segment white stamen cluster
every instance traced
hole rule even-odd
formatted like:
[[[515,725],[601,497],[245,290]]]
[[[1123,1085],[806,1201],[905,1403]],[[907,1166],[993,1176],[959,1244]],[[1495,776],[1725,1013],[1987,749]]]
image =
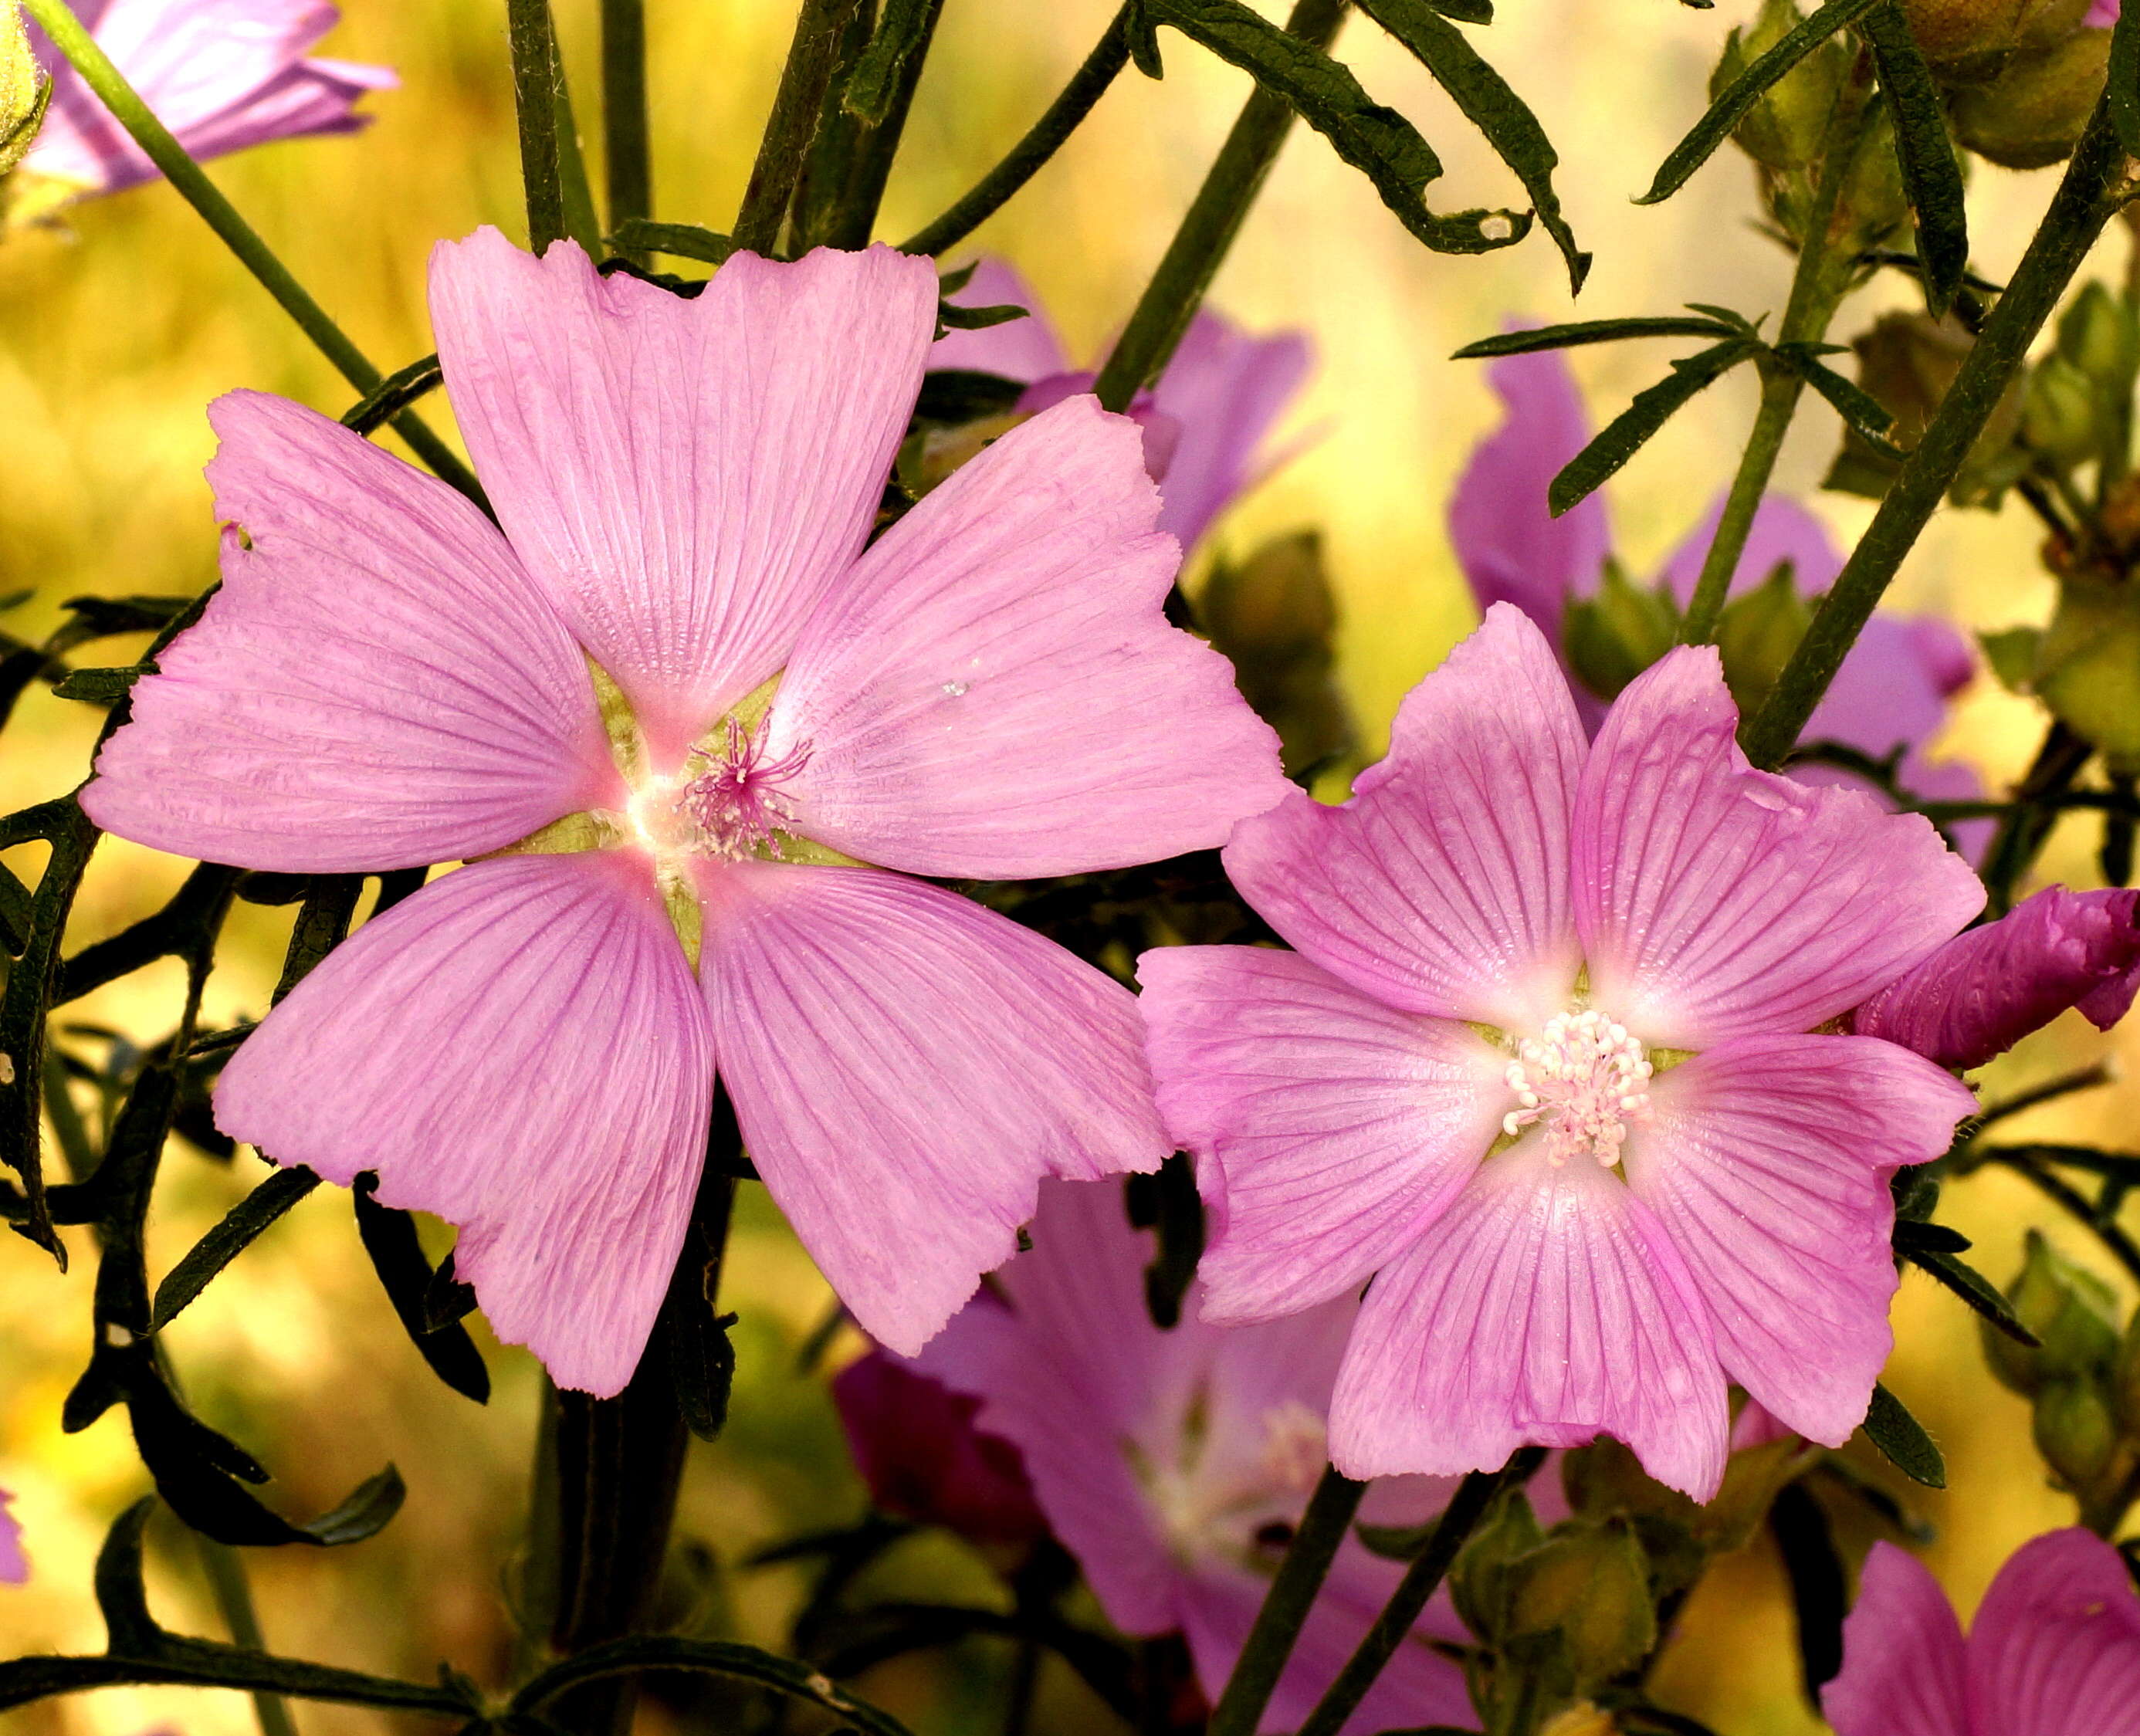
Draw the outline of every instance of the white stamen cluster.
[[[1288,1534],[1328,1459],[1325,1419],[1298,1400],[1288,1400],[1266,1411],[1260,1420],[1263,1438],[1254,1457],[1210,1452],[1200,1415],[1186,1427],[1172,1464],[1152,1465],[1133,1450],[1131,1459],[1153,1503],[1161,1528],[1179,1559],[1189,1565],[1218,1558],[1243,1562],[1258,1558],[1264,1534],[1275,1526]]]
[[[1503,1130],[1511,1138],[1534,1122],[1544,1121],[1549,1160],[1558,1166],[1573,1155],[1587,1153],[1607,1169],[1618,1164],[1627,1135],[1627,1122],[1646,1113],[1648,1105],[1647,1085],[1654,1070],[1642,1041],[1600,1011],[1557,1014],[1537,1039],[1526,1039],[1505,1071],[1506,1082],[1521,1106],[1504,1117]]]

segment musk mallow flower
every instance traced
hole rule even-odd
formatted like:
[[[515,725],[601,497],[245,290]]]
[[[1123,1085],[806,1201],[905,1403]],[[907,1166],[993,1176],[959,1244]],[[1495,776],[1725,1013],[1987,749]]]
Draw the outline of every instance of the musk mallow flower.
[[[1176,1328],[1161,1331],[1147,1313],[1142,1273],[1151,1242],[1130,1227],[1117,1185],[1043,1182],[1029,1250],[1007,1264],[915,1360],[917,1371],[980,1401],[975,1426],[1016,1446],[1056,1538],[1076,1557],[1107,1618],[1131,1635],[1183,1633],[1202,1689],[1215,1701],[1228,1678],[1326,1459],[1326,1418],[1333,1383],[1357,1305],[1349,1295],[1269,1323],[1228,1329],[1195,1317],[1194,1285]],[[1340,1550],[1264,1718],[1265,1730],[1296,1729],[1378,1614],[1402,1571],[1349,1537]],[[1475,1724],[1460,1669],[1427,1646],[1428,1635],[1460,1640],[1465,1632],[1445,1603],[1431,1608],[1416,1637],[1401,1648],[1346,1730]],[[1362,1511],[1388,1523],[1424,1520],[1445,1500],[1448,1487],[1411,1479],[1370,1489]]]
[[[1940,1586],[1921,1562],[1887,1542],[1875,1542],[1862,1573],[1858,1599],[1843,1626],[1843,1667],[1822,1692],[1822,1709],[1838,1736],[2129,1736],[2140,1729],[2140,1599],[2118,1551],[2085,1530],[2069,1528],[2041,1535],[2016,1551],[1993,1579],[1966,1638]]]
[[[1150,429],[1146,454],[1162,489],[1161,527],[1191,551],[1233,501],[1292,456],[1298,446],[1266,456],[1266,439],[1306,380],[1313,360],[1308,340],[1297,331],[1254,336],[1215,311],[1199,309],[1160,379],[1131,409]],[[1006,262],[983,258],[954,301],[971,306],[1015,306],[1028,309],[1028,316],[993,326],[949,331],[933,347],[930,366],[990,373],[1028,386],[1018,408],[1032,411],[1089,389],[1095,375],[1075,368],[1029,285]]]
[[[392,88],[398,81],[387,68],[311,56],[309,51],[339,21],[339,12],[325,0],[68,0],[71,9],[143,100],[191,155],[203,160],[282,137],[355,131],[368,122],[355,106],[367,91]],[[79,197],[115,191],[157,178],[159,171],[56,50],[32,26],[39,59],[53,82],[43,129],[21,166],[9,201],[11,215],[41,217]]]
[[[498,523],[445,486],[287,400],[238,392],[211,411],[223,444],[209,471],[224,531],[222,589],[134,691],[132,721],[106,745],[82,805],[98,826],[157,848],[256,869],[333,874],[468,861],[356,931],[231,1057],[214,1102],[223,1131],[342,1184],[375,1170],[379,1199],[459,1224],[457,1263],[502,1337],[531,1346],[562,1385],[614,1394],[636,1365],[680,1247],[702,1165],[716,1064],[759,1174],[858,1322],[892,1347],[915,1350],[1013,1249],[1039,1177],[1151,1167],[1164,1155],[1130,993],[1053,943],[915,875],[1004,878],[1096,870],[1213,845],[1283,791],[1274,737],[1236,697],[1224,660],[1162,618],[1178,551],[1161,532],[1136,426],[1077,399],[1010,432],[865,548],[934,334],[933,271],[887,248],[729,262],[696,300],[595,270],[569,243],[536,260],[488,229],[433,253],[430,310],[449,394]]]
[[[1351,1476],[1495,1467],[1519,1444],[1574,1446],[1603,1432],[1626,1440],[1657,1479],[1704,1499],[1716,1488],[1726,1454],[1728,1379],[1800,1434],[1838,1444],[1859,1424],[1889,1345],[1891,1173],[1943,1152],[1972,1095],[1925,1058],[1873,1037],[1816,1032],[1950,937],[1983,902],[1981,885],[1921,817],[1886,814],[1862,791],[1804,785],[1748,767],[1714,650],[1677,649],[1627,687],[1588,743],[1550,645],[1524,613],[1503,603],[1400,708],[1389,753],[1334,809],[1300,794],[1237,827],[1225,857],[1234,885],[1295,950],[1188,947],[1146,952],[1138,967],[1163,1119],[1196,1158],[1214,1232],[1202,1268],[1207,1318],[1253,1322],[1318,1305],[1372,1278],[1332,1403],[1333,1460]]]

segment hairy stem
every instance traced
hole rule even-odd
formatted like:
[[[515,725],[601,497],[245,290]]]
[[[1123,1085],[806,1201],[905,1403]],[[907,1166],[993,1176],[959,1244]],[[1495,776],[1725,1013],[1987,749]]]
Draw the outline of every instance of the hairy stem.
[[[601,0],[601,47],[608,232],[614,233],[627,222],[650,218],[652,211],[652,171],[646,75],[644,0]],[[622,256],[643,267],[648,256],[641,251]]]
[[[1208,1724],[1208,1736],[1254,1736],[1337,1552],[1343,1542],[1366,1486],[1327,1467],[1316,1488]]]
[[[370,393],[384,377],[289,272],[140,98],[62,0],[22,0],[26,10],[145,154],[346,380],[361,394]],[[480,503],[482,493],[472,473],[414,411],[404,411],[392,418],[393,426],[434,474]]]
[[[842,40],[857,11],[859,0],[803,0],[771,113],[761,140],[732,237],[737,249],[768,254],[776,244],[800,174]]]
[[[2118,146],[2105,103],[2098,103],[2041,223],[1921,441],[1909,456],[1761,709],[1741,728],[1742,745],[1755,765],[1772,767],[1789,751],[2024,361],[2028,349],[2108,221],[2133,194],[2140,169]]]
[[[556,86],[557,48],[548,0],[507,0],[508,32],[529,247],[538,257],[567,233],[557,121]]]
[[[1119,413],[1165,369],[1254,204],[1294,121],[1294,111],[1284,99],[1259,86],[1249,97],[1092,388],[1105,408]],[[1289,32],[1319,48],[1329,45],[1345,15],[1348,0],[1296,0],[1285,26]]]
[[[841,248],[860,249],[869,243],[891,171],[941,12],[944,0],[926,0],[918,38],[901,69],[900,81],[882,120],[864,131],[833,219],[827,244]]]

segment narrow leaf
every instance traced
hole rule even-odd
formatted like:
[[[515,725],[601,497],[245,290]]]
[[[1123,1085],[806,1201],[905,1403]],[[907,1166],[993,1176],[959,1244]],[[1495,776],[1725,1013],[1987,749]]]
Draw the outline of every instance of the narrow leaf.
[[[367,436],[440,385],[443,378],[439,356],[434,353],[420,358],[386,377],[340,419],[343,425]]]
[[[1896,1223],[1892,1238],[1897,1253],[1909,1253],[1923,1251],[1956,1253],[1966,1252],[1973,1245],[1969,1238],[1949,1226],[1911,1219],[1901,1219]]]
[[[457,1325],[431,1327],[425,1307],[434,1273],[421,1248],[413,1218],[406,1212],[383,1206],[375,1200],[376,1175],[369,1170],[360,1174],[352,1190],[360,1237],[395,1310],[411,1341],[444,1382],[478,1403],[486,1403],[491,1389],[488,1372],[480,1354],[464,1329]]]
[[[611,240],[621,250],[639,253],[658,253],[717,265],[722,264],[736,249],[731,237],[694,225],[632,218],[620,224]]]
[[[886,0],[874,34],[848,80],[841,101],[847,113],[874,126],[884,122],[907,63],[927,36],[931,9],[929,0]]]
[[[234,1258],[318,1184],[318,1177],[307,1168],[297,1167],[275,1171],[236,1205],[174,1267],[157,1289],[152,1307],[150,1331],[160,1330],[194,1300]]]
[[[1769,1525],[1789,1582],[1796,1621],[1803,1689],[1809,1703],[1819,1704],[1819,1689],[1839,1672],[1843,1661],[1843,1625],[1848,1601],[1848,1582],[1824,1508],[1802,1483],[1792,1483],[1778,1492],[1769,1513]]]
[[[1784,344],[1774,351],[1778,360],[1806,382],[1838,411],[1848,427],[1883,456],[1898,461],[1907,456],[1885,437],[1894,423],[1891,413],[1856,382],[1816,359],[1802,346]]]
[[[1833,35],[1887,0],[1829,0],[1757,58],[1722,92],[1661,166],[1648,191],[1634,202],[1642,204],[1658,203],[1678,190],[1730,135],[1756,101]]]
[[[1021,382],[986,373],[960,370],[939,370],[925,375],[914,415],[921,422],[955,425],[1013,410],[1026,389]]]
[[[1152,12],[1144,0],[1126,0],[1122,14],[1125,37],[1131,61],[1142,76],[1155,81],[1164,78],[1164,70]]]
[[[938,321],[940,330],[974,330],[991,327],[1028,316],[1028,310],[1015,304],[999,304],[983,306],[964,306],[949,302],[939,302]]]
[[[2129,155],[2140,155],[2140,24],[2134,17],[2140,9],[2121,9],[2113,32],[2108,60],[2106,97],[2110,119],[2122,148]]]
[[[1490,26],[1495,16],[1491,0],[1428,0],[1436,11],[1444,16],[1462,22]]]
[[[1637,338],[1692,336],[1731,339],[1745,336],[1737,326],[1710,318],[1670,316],[1622,317],[1558,324],[1504,333],[1477,341],[1453,352],[1452,359],[1486,359]]]
[[[1887,1459],[1913,1480],[1927,1487],[1943,1488],[1947,1485],[1943,1459],[1930,1436],[1902,1403],[1884,1385],[1875,1383],[1863,1430],[1867,1436]]]
[[[2041,1340],[2018,1319],[2007,1299],[1977,1271],[1951,1253],[1933,1250],[1899,1248],[1902,1256],[1942,1284],[1993,1327],[2024,1346],[2037,1347]]]
[[[1618,471],[1674,413],[1735,366],[1759,353],[1760,346],[1735,337],[1691,356],[1674,360],[1667,378],[1637,394],[1629,406],[1556,475],[1549,489],[1549,508],[1555,517],[1567,512]]]
[[[1879,84],[1889,109],[1904,187],[1917,219],[1917,241],[1928,310],[1936,316],[1946,312],[1966,275],[1969,248],[1962,181],[1947,126],[1941,93],[1895,0],[1882,0],[1863,16],[1858,27],[1874,57]]]

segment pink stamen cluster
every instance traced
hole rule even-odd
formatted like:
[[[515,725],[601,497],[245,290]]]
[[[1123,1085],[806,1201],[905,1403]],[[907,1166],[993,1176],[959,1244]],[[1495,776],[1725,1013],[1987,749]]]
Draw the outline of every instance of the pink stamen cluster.
[[[1586,1151],[1607,1169],[1618,1164],[1627,1136],[1626,1122],[1648,1109],[1647,1083],[1654,1070],[1642,1041],[1601,1012],[1557,1014],[1538,1039],[1526,1039],[1505,1071],[1505,1080],[1521,1106],[1504,1117],[1503,1131],[1512,1138],[1532,1122],[1546,1121],[1549,1160],[1558,1166],[1572,1156]]]
[[[793,826],[796,810],[781,787],[807,763],[812,743],[801,742],[776,758],[766,758],[769,716],[747,735],[736,718],[726,720],[724,745],[718,753],[695,748],[691,758],[706,767],[679,790],[675,805],[697,828],[695,847],[723,860],[740,860],[763,849],[777,860],[782,856],[781,834]]]

